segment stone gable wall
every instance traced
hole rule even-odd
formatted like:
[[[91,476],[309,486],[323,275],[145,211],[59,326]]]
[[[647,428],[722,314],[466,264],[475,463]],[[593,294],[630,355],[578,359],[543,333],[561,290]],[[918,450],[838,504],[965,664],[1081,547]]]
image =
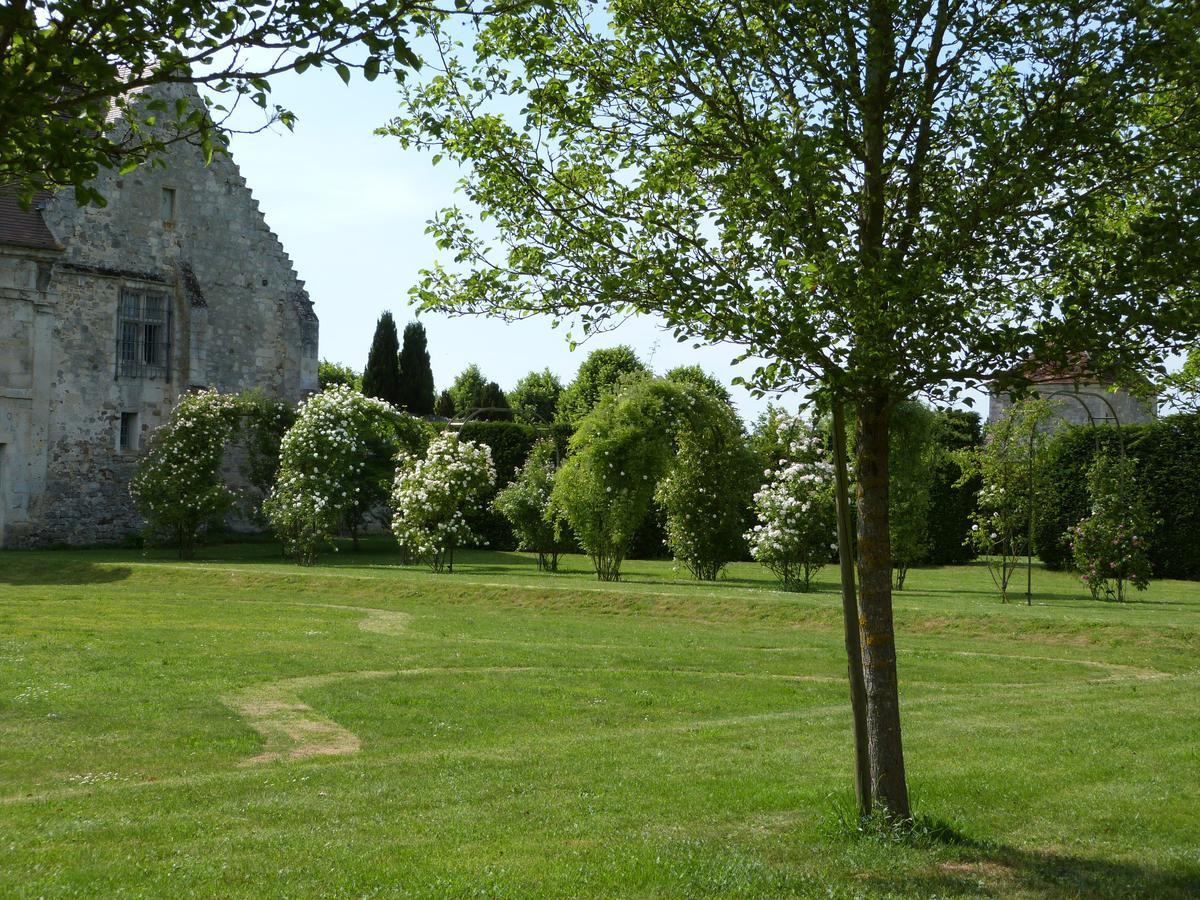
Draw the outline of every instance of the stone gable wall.
[[[0,533],[6,546],[95,543],[120,540],[140,525],[127,490],[139,453],[117,449],[121,413],[137,413],[141,451],[183,391],[210,386],[229,393],[257,387],[269,395],[295,401],[316,388],[318,323],[304,286],[232,159],[219,155],[206,167],[198,149],[182,143],[171,150],[166,167],[146,166],[129,174],[103,173],[96,183],[109,205],[78,208],[70,191],[59,192],[44,210],[44,220],[65,250],[48,256],[53,271],[45,290],[36,291],[28,260],[0,255],[0,348],[29,346],[19,363],[8,352],[0,366],[0,443],[5,445],[0,491]],[[118,369],[118,303],[123,286],[165,293],[171,308],[169,378],[123,376]],[[175,190],[175,219],[164,222],[163,188]],[[170,88],[166,93],[193,96],[189,89]],[[39,416],[43,420],[41,437],[33,441]],[[16,494],[23,496],[21,508],[13,508]]]

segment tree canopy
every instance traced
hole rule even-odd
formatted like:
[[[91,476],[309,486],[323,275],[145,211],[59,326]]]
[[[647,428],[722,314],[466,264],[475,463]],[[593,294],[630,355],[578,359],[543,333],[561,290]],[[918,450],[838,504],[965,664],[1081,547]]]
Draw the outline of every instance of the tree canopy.
[[[504,392],[495,381],[490,381],[485,378],[476,364],[471,364],[457,376],[448,391],[453,404],[454,415],[461,418],[472,414],[479,410],[488,410],[475,417],[484,420],[500,419],[506,420],[511,418],[511,413],[494,411],[509,409],[509,402]]]
[[[606,396],[612,393],[623,377],[641,373],[648,373],[649,369],[638,357],[632,348],[624,345],[592,351],[581,364],[575,378],[560,395],[556,416],[559,422],[574,427]]]
[[[554,420],[555,413],[563,387],[560,379],[547,367],[541,371],[531,371],[519,380],[512,390],[508,392],[508,400],[512,407],[517,420],[537,425],[548,424]]]
[[[855,404],[858,602],[866,702],[871,791],[890,817],[910,817],[901,741],[890,579],[888,440],[892,407],[907,396],[952,394],[964,385],[1020,378],[1028,358],[1065,363],[1081,351],[1104,371],[1161,370],[1167,354],[1194,341],[1200,328],[1200,194],[1199,7],[1174,0],[984,2],[980,0],[824,0],[803,4],[702,0],[566,0],[501,15],[481,25],[468,52],[452,30],[435,28],[439,65],[405,90],[406,115],[390,124],[393,135],[464,165],[463,194],[488,221],[457,207],[438,214],[430,230],[454,263],[428,272],[417,293],[427,308],[580,321],[586,331],[604,329],[637,312],[660,315],[681,339],[738,344],[746,355],[764,359],[751,381],[758,390],[811,387]]]
[[[87,185],[101,167],[120,168],[159,158],[167,145],[178,140],[196,141],[210,155],[232,108],[244,101],[264,111],[263,128],[276,121],[291,128],[294,114],[270,100],[272,78],[282,73],[329,66],[347,83],[355,70],[371,81],[382,73],[402,74],[420,64],[409,43],[414,30],[445,12],[480,13],[488,4],[454,0],[443,7],[427,0],[352,0],[348,2],[302,2],[298,0],[155,0],[133,4],[118,0],[18,0],[0,7],[0,184],[16,184],[25,196],[44,187],[75,185],[79,199],[104,203]],[[210,110],[201,104],[169,102],[148,89],[167,84],[197,84],[219,100]]]
[[[318,382],[321,390],[334,385],[344,385],[358,390],[362,390],[362,375],[355,371],[352,367],[325,359],[321,359],[318,365]]]

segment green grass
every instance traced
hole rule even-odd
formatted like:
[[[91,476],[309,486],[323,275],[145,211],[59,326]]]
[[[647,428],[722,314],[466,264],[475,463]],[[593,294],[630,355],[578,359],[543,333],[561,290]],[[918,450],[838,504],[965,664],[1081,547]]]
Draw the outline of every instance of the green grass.
[[[1036,571],[1034,606],[999,604],[982,567],[914,570],[895,604],[909,783],[929,835],[902,843],[855,835],[840,823],[852,801],[848,702],[834,566],[810,595],[781,594],[757,566],[738,565],[716,585],[695,584],[663,562],[629,562],[622,584],[599,585],[576,556],[555,576],[539,575],[527,555],[467,553],[452,576],[396,567],[390,550],[332,554],[310,571],[282,562],[269,544],[204,548],[195,562],[179,563],[163,552],[103,551],[0,554],[0,896],[320,896],[1195,896],[1200,894],[1200,584],[1159,582],[1124,606],[1092,602],[1071,576]],[[305,748],[356,752],[291,758]]]

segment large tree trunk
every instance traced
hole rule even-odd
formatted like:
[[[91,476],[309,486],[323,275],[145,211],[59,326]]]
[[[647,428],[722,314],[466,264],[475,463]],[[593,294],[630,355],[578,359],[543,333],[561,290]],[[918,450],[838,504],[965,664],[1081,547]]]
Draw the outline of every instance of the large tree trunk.
[[[860,635],[867,702],[867,733],[873,798],[892,820],[911,818],[904,768],[898,696],[898,682],[893,624],[889,524],[889,478],[888,461],[890,402],[884,397],[876,397],[858,404],[857,489]]]
[[[855,752],[855,782],[857,806],[860,817],[867,817],[872,809],[872,783],[867,733],[866,698],[859,628],[859,615],[857,602],[852,545],[853,533],[849,502],[844,402],[835,394],[832,407],[836,502],[844,632],[853,719]]]

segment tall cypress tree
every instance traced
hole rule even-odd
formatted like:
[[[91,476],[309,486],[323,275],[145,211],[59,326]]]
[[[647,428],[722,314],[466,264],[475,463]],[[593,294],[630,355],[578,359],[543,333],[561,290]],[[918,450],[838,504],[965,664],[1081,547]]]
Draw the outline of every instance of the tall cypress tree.
[[[434,380],[427,348],[427,337],[423,324],[413,320],[404,328],[402,348],[399,355],[400,391],[400,405],[414,416],[425,416],[434,412]]]
[[[399,343],[395,324],[391,312],[384,312],[379,318],[363,375],[362,382],[362,390],[365,395],[381,399],[398,406],[402,402],[399,363]]]

